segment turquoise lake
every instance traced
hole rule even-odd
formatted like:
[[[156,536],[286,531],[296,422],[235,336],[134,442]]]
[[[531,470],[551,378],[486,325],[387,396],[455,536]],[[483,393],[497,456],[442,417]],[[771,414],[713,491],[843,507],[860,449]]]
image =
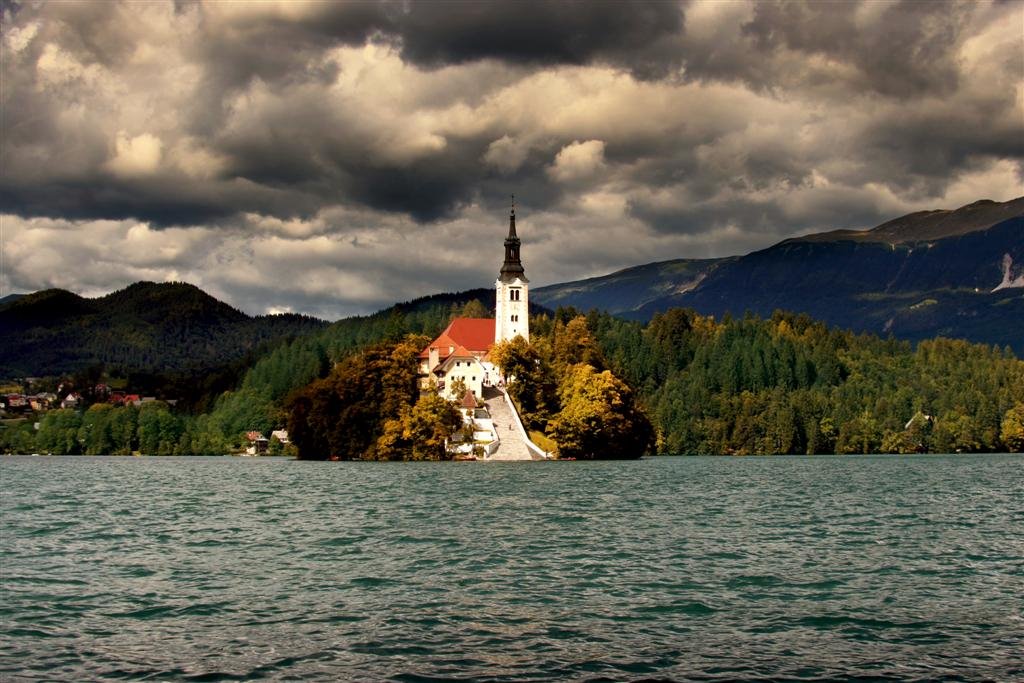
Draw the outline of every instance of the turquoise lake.
[[[34,457],[0,457],[0,681],[59,680],[593,680],[1024,680],[1024,456],[993,456],[670,458],[601,463],[306,463],[282,459]]]

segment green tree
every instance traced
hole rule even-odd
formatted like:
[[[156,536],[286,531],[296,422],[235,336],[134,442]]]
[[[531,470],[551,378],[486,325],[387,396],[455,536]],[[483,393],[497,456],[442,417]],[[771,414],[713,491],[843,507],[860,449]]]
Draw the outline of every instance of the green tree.
[[[478,299],[472,299],[460,307],[456,307],[453,312],[452,318],[458,317],[465,318],[489,318],[493,317],[492,312]]]
[[[111,413],[108,424],[111,447],[111,453],[117,455],[131,455],[134,449],[134,441],[137,428],[137,409],[132,405],[115,408]]]
[[[551,415],[558,410],[557,384],[554,372],[551,365],[538,350],[544,347],[543,338],[533,345],[525,341],[520,335],[513,339],[495,344],[491,351],[492,362],[501,369],[502,373],[508,381],[507,389],[510,396],[515,401],[527,429],[542,429]]]
[[[841,426],[837,440],[837,452],[847,454],[864,454],[878,452],[881,448],[882,434],[877,421],[869,411],[865,409],[857,416]]]
[[[37,451],[36,440],[36,434],[32,422],[27,421],[19,423],[9,423],[0,425],[0,453],[17,454],[29,454]]]
[[[540,359],[535,350],[523,337],[518,336],[513,339],[499,342],[493,346],[490,353],[492,361],[500,369],[503,376],[507,379],[512,379],[520,377],[527,377],[534,373],[536,366],[540,364]]]
[[[167,404],[159,401],[145,404],[139,409],[137,435],[140,452],[149,455],[174,455],[184,431],[183,426],[179,420],[171,413]]]
[[[70,409],[61,409],[48,412],[40,422],[40,428],[35,441],[40,452],[62,455],[78,454],[82,453],[82,447],[78,439],[81,422],[81,418],[77,411]]]
[[[78,435],[78,440],[82,445],[84,453],[88,455],[108,455],[113,453],[115,449],[111,432],[111,420],[116,409],[111,405],[98,403],[93,405],[84,413]]]

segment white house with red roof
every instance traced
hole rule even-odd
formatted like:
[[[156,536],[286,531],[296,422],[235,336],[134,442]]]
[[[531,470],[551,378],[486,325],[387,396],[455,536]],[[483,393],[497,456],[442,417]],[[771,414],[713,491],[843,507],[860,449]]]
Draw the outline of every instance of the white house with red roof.
[[[420,353],[420,372],[434,381],[450,398],[458,400],[463,397],[453,395],[451,390],[457,379],[462,379],[467,389],[473,392],[474,396],[481,397],[483,385],[496,381],[497,373],[489,358],[489,352],[494,343],[495,320],[479,318],[456,318],[445,330]]]
[[[460,378],[475,397],[481,397],[483,386],[498,382],[499,371],[490,361],[490,350],[495,343],[520,336],[529,341],[528,283],[520,258],[521,241],[516,233],[514,204],[510,216],[509,232],[504,242],[505,258],[496,283],[496,318],[457,318],[420,353],[420,372],[430,381],[434,381],[449,398],[460,400],[464,397],[452,395],[453,384]]]

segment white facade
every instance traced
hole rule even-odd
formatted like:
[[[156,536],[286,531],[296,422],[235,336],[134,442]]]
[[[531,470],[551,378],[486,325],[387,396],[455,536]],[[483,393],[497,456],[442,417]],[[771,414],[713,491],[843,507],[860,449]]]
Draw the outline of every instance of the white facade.
[[[453,384],[460,379],[464,382],[466,389],[470,390],[477,399],[482,398],[482,389],[486,372],[481,362],[472,355],[453,355],[441,366],[442,378],[445,388],[444,395],[446,399],[459,401],[463,396],[453,393]]]
[[[513,339],[517,336],[521,336],[529,342],[529,326],[528,281],[523,277],[517,277],[507,281],[499,277],[496,281],[495,343]]]

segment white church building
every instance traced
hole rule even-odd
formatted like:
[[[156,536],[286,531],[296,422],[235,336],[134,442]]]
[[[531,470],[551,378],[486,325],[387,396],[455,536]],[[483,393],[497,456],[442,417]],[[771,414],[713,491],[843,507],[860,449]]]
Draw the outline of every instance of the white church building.
[[[499,371],[490,361],[490,350],[495,343],[513,339],[519,335],[529,342],[529,313],[528,282],[520,257],[521,241],[516,233],[515,210],[514,205],[510,213],[509,232],[504,242],[505,258],[495,283],[496,293],[495,318],[457,318],[420,353],[420,374],[437,383],[447,397],[458,400],[464,398],[452,394],[452,387],[460,378],[475,397],[481,398],[484,386],[499,383]]]

